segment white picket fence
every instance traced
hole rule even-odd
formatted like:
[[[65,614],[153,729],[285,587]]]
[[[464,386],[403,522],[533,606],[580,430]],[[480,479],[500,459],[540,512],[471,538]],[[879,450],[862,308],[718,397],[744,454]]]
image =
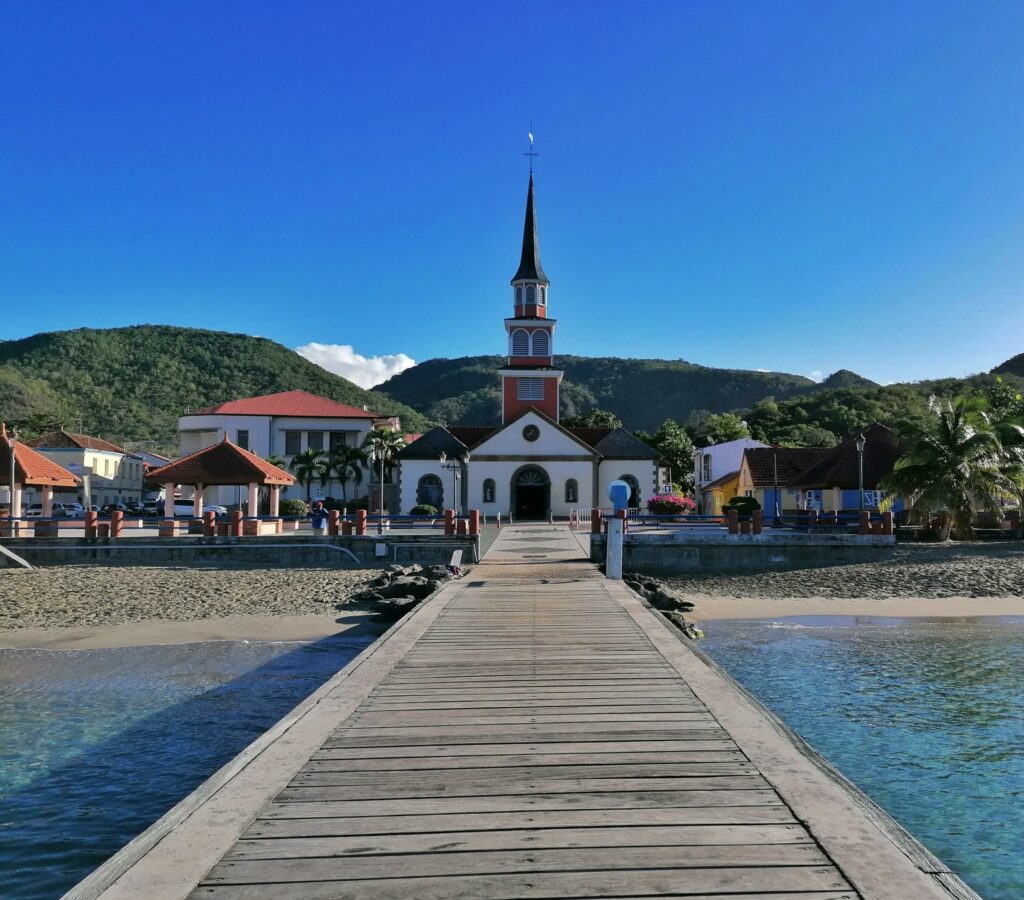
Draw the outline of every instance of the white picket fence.
[[[574,508],[569,509],[569,522],[571,530],[578,531],[589,531],[591,527],[591,523],[592,513],[594,508]],[[629,508],[627,511],[627,520],[633,520],[640,516],[645,514],[643,509],[639,508]],[[597,508],[602,515],[607,515],[613,512],[613,507],[606,507],[602,508]]]

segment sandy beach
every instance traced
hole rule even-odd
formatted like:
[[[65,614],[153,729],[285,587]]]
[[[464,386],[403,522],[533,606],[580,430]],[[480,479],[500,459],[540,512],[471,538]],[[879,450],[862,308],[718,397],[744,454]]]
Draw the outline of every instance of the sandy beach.
[[[689,616],[698,620],[721,618],[756,618],[809,615],[862,615],[907,617],[1024,615],[1024,548],[1017,544],[933,545],[899,545],[890,561],[762,573],[686,575],[665,580],[677,593],[696,604]]]
[[[309,640],[350,629],[379,628],[366,622],[368,613],[338,609],[341,604],[378,572],[374,570],[342,570],[323,568],[193,568],[68,566],[19,570],[0,570],[0,647],[88,648],[211,640]]]

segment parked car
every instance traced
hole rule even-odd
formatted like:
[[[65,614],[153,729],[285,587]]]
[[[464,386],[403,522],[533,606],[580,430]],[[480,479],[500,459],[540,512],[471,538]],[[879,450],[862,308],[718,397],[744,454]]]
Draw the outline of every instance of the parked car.
[[[109,517],[114,511],[120,511],[123,513],[128,514],[130,511],[128,505],[117,503],[105,504],[101,506],[99,512],[101,516]]]
[[[66,517],[70,519],[84,519],[86,510],[80,503],[70,503],[65,505]]]
[[[51,518],[73,518],[67,514],[67,509],[64,503],[58,502],[52,503],[52,509]],[[31,504],[25,513],[25,517],[34,518],[43,517],[43,509],[42,504]]]
[[[195,517],[194,504],[189,501],[176,501],[174,508],[176,517]],[[213,511],[218,517],[227,516],[227,510],[224,506],[209,504],[203,504],[203,513]]]

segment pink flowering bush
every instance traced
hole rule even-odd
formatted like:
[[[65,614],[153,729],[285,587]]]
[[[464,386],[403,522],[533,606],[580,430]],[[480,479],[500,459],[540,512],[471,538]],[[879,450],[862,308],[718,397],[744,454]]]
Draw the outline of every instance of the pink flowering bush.
[[[695,501],[690,498],[674,494],[666,494],[653,496],[647,504],[650,513],[656,515],[685,515],[695,511]]]

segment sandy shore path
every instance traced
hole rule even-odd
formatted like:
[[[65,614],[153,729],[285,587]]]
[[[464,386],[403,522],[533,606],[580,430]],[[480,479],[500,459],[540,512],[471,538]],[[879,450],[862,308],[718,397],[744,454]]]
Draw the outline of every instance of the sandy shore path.
[[[811,615],[861,615],[907,617],[1024,615],[1024,547],[1018,544],[971,545],[900,545],[889,561],[759,573],[703,573],[664,579],[678,594],[696,604],[689,616],[698,620],[721,618],[760,618]]]
[[[87,648],[214,640],[308,640],[353,629],[353,635],[375,633],[377,626],[368,624],[366,612],[339,609],[346,599],[377,574],[377,570],[343,570],[323,568],[221,568],[85,567],[74,566],[0,571],[0,647]]]

